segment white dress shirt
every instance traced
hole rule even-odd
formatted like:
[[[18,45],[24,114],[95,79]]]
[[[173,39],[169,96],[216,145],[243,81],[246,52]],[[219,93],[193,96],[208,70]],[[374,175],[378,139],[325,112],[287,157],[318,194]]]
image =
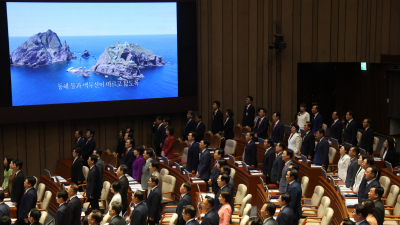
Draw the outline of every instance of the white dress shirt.
[[[300,153],[302,141],[300,135],[297,133],[292,133],[289,138],[288,143],[288,148],[293,150],[295,154],[299,154]]]
[[[307,112],[303,113],[305,114],[301,114],[297,116],[298,124],[299,127],[302,128],[304,127],[307,121],[310,121],[310,114]]]
[[[340,179],[344,182],[346,181],[347,172],[351,157],[347,154],[343,155],[345,156],[341,156],[338,162],[338,175]]]

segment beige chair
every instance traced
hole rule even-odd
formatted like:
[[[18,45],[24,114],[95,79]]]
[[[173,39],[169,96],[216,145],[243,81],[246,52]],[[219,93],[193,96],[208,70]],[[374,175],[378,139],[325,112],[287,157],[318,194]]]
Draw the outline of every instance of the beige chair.
[[[250,217],[252,205],[249,203],[247,204],[246,204],[241,215],[242,216],[237,216],[236,214],[232,215],[231,219],[233,224],[237,223],[241,223],[241,221],[245,216],[249,216]]]
[[[39,183],[37,177],[36,176],[32,176],[36,179],[36,182],[34,186],[34,187],[37,191],[37,187]]]
[[[386,225],[398,225],[400,220],[400,195],[399,195],[395,204],[394,208],[386,208],[384,209],[390,211],[390,215],[385,215],[384,222],[383,224]]]
[[[309,183],[309,177],[305,176],[303,176],[301,181],[301,185],[302,193],[303,198],[306,198],[306,194],[308,189]]]
[[[185,147],[183,150],[182,157],[181,155],[181,160],[180,164],[185,164],[187,163],[188,151],[189,147]]]
[[[37,206],[39,210],[43,211],[47,211],[48,207],[52,197],[52,193],[50,191],[46,191],[44,195],[44,198],[42,203],[38,203]]]
[[[231,168],[230,177],[231,175],[232,179],[234,179],[236,172],[237,171],[233,168]]]
[[[327,130],[327,125],[323,123],[322,125],[322,129],[324,129],[325,135]]]
[[[178,220],[178,215],[175,213],[174,213],[171,218],[168,224],[169,225],[176,225]]]
[[[334,212],[332,208],[329,207],[325,209],[322,217],[309,217],[304,220],[302,224],[305,225],[330,225],[332,221],[332,219]]]
[[[305,200],[311,200],[311,204],[310,205],[306,204],[303,204],[302,207],[303,216],[315,216],[317,212],[313,211],[306,211],[309,209],[318,209],[319,206],[321,202],[321,200],[324,194],[324,190],[322,186],[319,185],[315,187],[314,192],[311,198],[302,198],[303,202]]]
[[[111,218],[109,214],[107,214],[109,213],[105,214],[105,216],[104,216],[102,221],[101,224],[105,224],[110,222],[111,220]]]
[[[387,198],[382,198],[382,201],[384,201],[384,205],[385,209],[386,207],[393,208],[396,202],[396,199],[399,194],[399,190],[400,190],[398,186],[396,185],[392,185],[389,192],[387,196]],[[389,210],[385,210],[385,215],[390,215],[390,211]]]
[[[242,220],[241,220],[239,225],[247,225],[250,218],[249,216],[245,215]]]
[[[311,216],[323,217],[323,215],[325,211],[325,209],[329,207],[331,202],[329,197],[325,196],[324,196],[321,201],[321,203],[318,208],[319,209],[304,209],[307,210],[308,214],[313,214],[313,213],[315,214]],[[305,218],[301,218],[299,221],[299,225],[300,225],[304,222]]]
[[[106,209],[108,207],[108,203],[107,200],[111,185],[109,181],[104,181],[103,186],[100,197],[99,202],[99,209],[102,210]],[[83,209],[91,210],[89,202],[85,202],[83,205]]]
[[[236,150],[237,142],[235,140],[229,139],[230,140],[226,140],[224,149],[224,153],[227,154],[232,154],[234,155]]]
[[[357,137],[358,144],[360,144],[361,143],[362,133],[358,131],[357,134],[356,139]]]
[[[46,223],[46,221],[48,214],[46,211],[42,211],[41,214],[41,216],[39,220],[39,223],[44,224]]]
[[[38,185],[37,192],[37,201],[38,203],[42,201],[44,193],[45,193],[45,184],[41,183]]]
[[[87,181],[87,179],[89,172],[89,168],[87,166],[83,166],[82,171],[86,181]]]
[[[383,187],[384,191],[383,195],[386,197],[389,191],[390,185],[391,182],[389,178],[385,176],[381,176],[379,180],[380,185]]]
[[[243,184],[239,184],[237,189],[237,193],[236,193],[234,205],[236,206],[237,205],[242,205],[242,202],[245,197],[247,194],[247,186]],[[239,212],[239,208],[237,208],[235,207],[233,212]]]
[[[333,172],[335,170],[333,169],[338,167],[337,165],[333,165],[333,162],[335,158],[336,154],[336,149],[332,147],[329,147],[329,151],[328,155],[329,161],[329,167],[331,167],[331,170],[329,170]]]
[[[373,147],[373,151],[375,152],[379,143],[379,138],[378,137],[374,137]]]
[[[163,178],[162,191],[162,196],[161,203],[164,203],[173,202],[174,198],[174,191],[176,183],[176,178],[173,176],[169,175],[165,175]]]
[[[169,174],[169,171],[167,169],[163,168],[160,170],[160,178],[159,183],[159,187],[162,191],[162,181],[164,176]]]
[[[239,212],[233,212],[231,216],[236,215],[236,217],[240,217],[244,216],[243,214],[244,208],[245,208],[247,204],[251,204],[252,199],[252,195],[251,194],[247,194],[246,197],[244,197],[241,203],[241,205],[237,206],[233,206],[236,208],[238,207],[239,208]],[[240,222],[235,222],[238,223]],[[234,221],[233,223],[235,223]]]

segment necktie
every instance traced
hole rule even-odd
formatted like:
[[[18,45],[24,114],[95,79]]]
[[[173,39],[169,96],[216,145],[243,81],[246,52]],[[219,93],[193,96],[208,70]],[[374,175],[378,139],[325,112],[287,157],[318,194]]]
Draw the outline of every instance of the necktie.
[[[347,122],[346,126],[346,130],[348,126],[350,122]]]
[[[182,200],[182,196],[181,195],[180,200]]]
[[[259,128],[259,127],[261,123],[262,120],[261,117],[257,128]]]
[[[334,121],[331,126],[331,129],[335,123],[335,121]]]
[[[273,130],[275,129],[276,123],[274,123]]]
[[[128,150],[127,148],[125,156],[126,155],[127,155],[129,151],[129,148]]]
[[[363,135],[363,137],[366,131],[366,129],[364,129]]]
[[[26,189],[24,193],[25,195],[26,193]]]

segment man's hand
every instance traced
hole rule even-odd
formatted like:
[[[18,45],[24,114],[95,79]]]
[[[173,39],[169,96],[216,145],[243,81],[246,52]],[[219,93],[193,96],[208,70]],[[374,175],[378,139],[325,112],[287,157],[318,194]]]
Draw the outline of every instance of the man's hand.
[[[311,156],[308,156],[308,159],[311,160]]]
[[[18,203],[14,202],[14,206],[17,206],[17,204]]]
[[[93,199],[92,195],[91,197],[90,195],[90,199]]]
[[[277,182],[278,186],[280,183],[278,180]]]
[[[149,218],[150,221],[154,221],[154,218]]]
[[[194,170],[192,170],[192,173],[195,174],[197,172]]]
[[[78,181],[78,184],[81,184],[81,181]]]
[[[258,137],[256,132],[254,135],[256,138]]]
[[[26,218],[24,219],[25,223],[28,223],[28,218]]]
[[[199,173],[197,171],[196,176],[196,177],[200,177]]]
[[[210,178],[209,180],[208,183],[211,187],[212,186],[212,182]]]
[[[268,174],[265,176],[270,177]]]
[[[160,147],[162,147],[162,143],[160,143]]]

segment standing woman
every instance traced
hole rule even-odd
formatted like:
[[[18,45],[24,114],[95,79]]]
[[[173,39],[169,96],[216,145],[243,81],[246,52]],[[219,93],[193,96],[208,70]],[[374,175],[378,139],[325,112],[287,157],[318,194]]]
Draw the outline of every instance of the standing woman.
[[[393,138],[387,138],[385,142],[383,144],[384,151],[382,157],[383,160],[386,161],[387,161],[392,164],[392,167],[398,166],[399,160],[396,156],[395,145],[394,147],[394,142]]]
[[[294,151],[295,155],[300,155],[301,147],[301,143],[302,141],[300,135],[298,134],[299,128],[298,124],[292,123],[291,130],[291,135],[289,136],[288,143],[288,148]]]
[[[338,162],[338,175],[340,179],[344,182],[346,181],[347,172],[351,157],[348,155],[350,148],[350,146],[346,144],[345,144],[341,147],[340,152],[340,158]]]
[[[162,152],[161,154],[169,159],[174,159],[175,155],[174,157],[173,147],[175,142],[175,139],[173,135],[174,131],[174,130],[173,126],[168,126],[166,129],[166,136],[162,150]]]
[[[133,152],[136,158],[136,159],[132,164],[132,177],[140,183],[141,181],[142,172],[142,168],[145,163],[145,161],[143,157],[144,148],[141,146],[137,146],[136,148],[135,146],[134,152]]]
[[[297,121],[298,121],[297,123],[299,127],[300,128],[304,128],[304,124],[305,125],[307,121],[310,121],[310,116],[308,112],[306,112],[306,106],[308,106],[304,103],[303,102],[300,106],[300,111],[297,115]]]
[[[9,178],[11,175],[13,171],[14,170],[10,168],[10,164],[13,160],[14,159],[10,156],[6,156],[4,160],[4,180],[2,186],[4,190],[7,190],[9,183]]]
[[[226,120],[225,120],[223,129],[222,133],[224,136],[221,140],[221,148],[224,148],[226,140],[235,138],[234,137],[234,131],[233,133],[234,122],[233,118],[232,118],[234,114],[232,110],[231,109],[227,109],[226,112]]]
[[[230,194],[228,191],[222,191],[219,196],[219,201],[221,204],[221,206],[218,212],[219,218],[219,224],[222,225],[229,225],[230,223],[231,216],[232,212],[231,205],[229,204]]]
[[[115,202],[122,204],[122,198],[120,193],[121,189],[121,183],[117,181],[113,182],[110,188],[110,190],[113,195],[112,199],[111,200],[108,205],[109,208],[111,204]],[[120,216],[122,216],[122,210],[119,215]],[[111,221],[111,219],[113,218],[109,217],[109,221]],[[107,215],[110,216],[109,213],[109,209]]]
[[[9,176],[8,183],[8,192],[10,196],[11,193],[13,182],[16,176],[16,173],[14,161],[10,161],[10,168],[12,171],[11,175]]]
[[[124,151],[125,147],[125,142],[126,142],[124,138],[125,134],[126,133],[122,130],[119,131],[119,136],[117,148],[118,149],[116,151],[121,159],[123,156]]]

